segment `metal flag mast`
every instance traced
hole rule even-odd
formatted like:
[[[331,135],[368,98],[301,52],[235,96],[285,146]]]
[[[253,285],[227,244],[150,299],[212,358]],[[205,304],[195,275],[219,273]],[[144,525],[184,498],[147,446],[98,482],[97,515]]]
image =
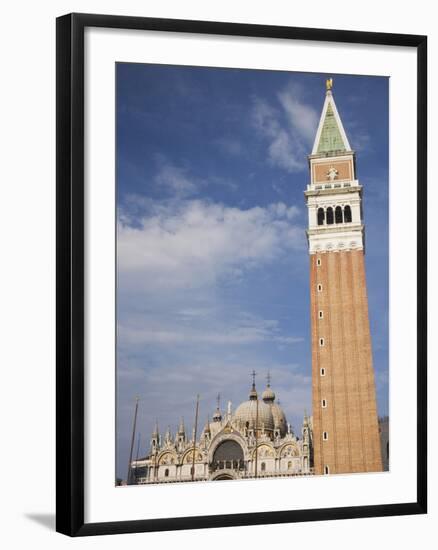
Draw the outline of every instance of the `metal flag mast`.
[[[140,459],[139,458],[140,445],[141,437],[141,433],[139,433],[138,436],[137,448],[136,455],[136,460]]]
[[[138,408],[139,397],[137,395],[136,399],[134,417],[132,434],[130,451],[128,468],[127,477],[127,484],[129,485],[130,482],[133,452],[135,437],[136,427]]]
[[[196,404],[195,417],[194,442],[193,440],[193,454],[192,469],[191,473],[192,481],[194,481],[195,469],[196,446],[197,430],[198,419],[199,405],[199,394],[197,394]]]
[[[138,436],[137,444],[136,457],[136,465],[134,471],[134,475],[135,483],[137,483],[137,475],[136,471],[138,467],[139,453],[140,449],[141,433],[139,433]],[[131,474],[132,476],[132,473]]]
[[[255,389],[255,379],[256,373],[253,369],[252,375],[253,379],[253,391],[255,392],[256,404],[256,411],[255,432],[255,471],[254,469],[255,474],[255,478],[257,478],[257,474],[258,452],[258,404],[259,406],[258,399],[258,395]]]
[[[155,480],[157,480],[158,476],[157,464],[158,444],[159,439],[158,438],[158,419],[156,419],[156,426],[157,440],[157,444],[155,445],[154,454],[154,472],[153,470]]]

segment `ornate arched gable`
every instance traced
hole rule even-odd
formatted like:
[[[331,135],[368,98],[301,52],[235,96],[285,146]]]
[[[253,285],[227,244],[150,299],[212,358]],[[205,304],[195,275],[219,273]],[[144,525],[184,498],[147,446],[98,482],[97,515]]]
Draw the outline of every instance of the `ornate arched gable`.
[[[160,465],[167,465],[176,464],[178,460],[177,461],[177,456],[174,452],[168,451],[163,451],[158,457],[157,464]]]
[[[291,457],[295,457],[300,456],[300,450],[296,442],[288,442],[281,447],[278,452],[278,456],[281,458]]]
[[[267,458],[274,458],[275,456],[275,452],[274,448],[270,445],[264,442],[257,445],[257,457],[258,459]],[[255,458],[255,448],[252,452],[252,458]]]
[[[192,464],[193,462],[193,451],[194,451],[193,447],[187,450],[186,450],[182,457],[182,464]],[[196,456],[195,461],[196,463],[203,462],[204,458],[202,453],[199,448],[200,447],[196,447]]]

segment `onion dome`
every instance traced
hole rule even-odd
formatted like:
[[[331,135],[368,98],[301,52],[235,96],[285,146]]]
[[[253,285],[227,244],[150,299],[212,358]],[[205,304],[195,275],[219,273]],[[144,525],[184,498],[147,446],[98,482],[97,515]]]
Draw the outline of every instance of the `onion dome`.
[[[263,401],[269,404],[269,403],[273,403],[275,399],[275,394],[270,385],[271,379],[270,373],[269,370],[266,379],[267,377],[267,386],[263,393],[262,392],[262,397]]]
[[[264,390],[262,394],[262,398],[265,403],[273,403],[275,399],[275,394],[269,384],[268,384],[265,390]]]

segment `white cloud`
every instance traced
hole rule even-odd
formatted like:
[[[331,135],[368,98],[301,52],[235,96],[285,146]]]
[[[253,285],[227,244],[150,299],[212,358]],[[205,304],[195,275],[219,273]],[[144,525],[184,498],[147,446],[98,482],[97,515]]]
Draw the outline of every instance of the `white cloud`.
[[[201,362],[180,363],[171,365],[165,364],[143,370],[133,366],[123,369],[119,374],[119,384],[131,388],[132,395],[141,395],[138,424],[148,443],[156,417],[162,432],[169,424],[174,432],[182,415],[185,420],[186,429],[190,434],[193,426],[196,393],[200,393],[200,403],[199,418],[202,426],[208,415],[211,416],[216,406],[216,395],[220,392],[222,412],[226,409],[228,401],[232,401],[232,412],[241,403],[247,400],[251,384],[250,372],[254,369],[257,373],[256,382],[257,390],[261,393],[266,385],[266,373],[270,371],[272,387],[286,414],[288,421],[292,423],[300,436],[304,408],[310,411],[311,395],[310,373],[304,373],[299,365],[291,363],[277,363],[273,361],[267,363],[261,360],[217,361],[213,356]],[[132,403],[124,409],[119,408],[119,425],[125,425],[125,434],[129,434],[132,420]]]
[[[195,196],[207,186],[223,186],[233,191],[237,191],[238,185],[232,179],[215,174],[207,174],[202,177],[193,174],[187,167],[177,165],[164,158],[163,156],[159,156],[157,160],[158,164],[158,169],[154,179],[155,184],[174,198],[181,199],[187,199]],[[124,200],[129,200],[129,197]]]
[[[280,114],[268,104],[259,98],[255,98],[253,108],[253,122],[256,128],[260,133],[268,142],[268,157],[270,162],[274,165],[281,167],[289,172],[293,172],[301,169],[302,163],[302,159],[297,159],[293,146],[292,136],[280,125]]]
[[[304,103],[300,98],[300,90],[296,87],[290,87],[278,94],[279,100],[287,116],[290,127],[296,134],[308,144],[312,143],[315,136],[318,123],[318,114],[314,108]]]
[[[156,183],[168,188],[175,195],[180,196],[186,196],[193,195],[197,190],[197,186],[192,178],[189,177],[186,170],[182,168],[169,164],[163,164],[157,174],[155,178]]]
[[[119,323],[118,330],[118,337],[124,346],[143,346],[147,344],[160,345],[164,344],[183,345],[218,345],[237,346],[262,342],[272,342],[289,345],[304,341],[302,337],[283,336],[280,332],[279,322],[275,320],[263,319],[241,312],[238,318],[215,319],[214,313],[205,325],[206,319],[202,318],[199,324],[193,319],[189,325],[182,324],[178,316],[173,320],[168,320],[162,324],[150,319],[136,317],[134,322],[127,324]]]
[[[288,206],[283,203],[272,204],[265,208],[257,207],[245,210],[198,200],[152,204],[149,215],[134,226],[130,224],[126,213],[120,212],[118,230],[118,268],[120,277],[133,277],[154,288],[196,288],[227,279],[238,279],[248,270],[268,263],[279,258],[289,250],[303,246],[302,229],[292,223],[299,210],[294,206]]]
[[[289,172],[296,172],[304,169],[306,165],[306,156],[310,150],[311,142],[316,132],[318,120],[318,114],[312,107],[304,103],[300,97],[300,91],[298,87],[290,86],[277,94],[278,106],[274,107],[258,97],[254,99],[253,109],[252,113],[254,126],[268,143],[268,158],[270,163]]]

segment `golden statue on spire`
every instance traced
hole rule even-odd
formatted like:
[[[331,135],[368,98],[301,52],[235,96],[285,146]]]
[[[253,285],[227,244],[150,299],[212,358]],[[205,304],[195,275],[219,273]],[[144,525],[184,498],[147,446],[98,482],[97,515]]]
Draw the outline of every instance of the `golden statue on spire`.
[[[326,89],[327,91],[331,91],[331,90],[333,86],[333,80],[334,79],[330,78],[326,80]]]

